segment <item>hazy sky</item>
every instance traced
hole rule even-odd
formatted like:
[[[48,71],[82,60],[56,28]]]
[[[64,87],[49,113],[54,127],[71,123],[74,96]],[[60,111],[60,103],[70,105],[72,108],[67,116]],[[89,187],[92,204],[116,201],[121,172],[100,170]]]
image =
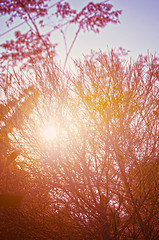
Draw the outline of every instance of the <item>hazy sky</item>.
[[[108,24],[105,28],[101,30],[100,34],[96,34],[90,33],[80,34],[75,47],[72,52],[73,57],[81,55],[81,52],[85,53],[89,53],[90,48],[98,50],[98,49],[107,50],[107,44],[109,48],[117,48],[121,46],[126,49],[131,51],[129,54],[135,58],[141,53],[146,54],[148,50],[152,53],[156,53],[159,54],[159,0],[114,0],[108,1],[114,5],[114,9],[120,9],[123,11],[120,17],[121,24]],[[72,5],[80,7],[83,4],[90,1],[79,1],[71,0]],[[98,2],[97,0],[93,2]]]
[[[145,55],[148,51],[154,54],[155,52],[159,55],[159,0],[112,0],[108,1],[114,5],[114,10],[121,10],[123,11],[120,17],[121,24],[108,24],[105,28],[101,30],[99,34],[95,34],[90,32],[86,33],[81,32],[75,44],[71,54],[70,58],[81,58],[83,54],[89,54],[91,49],[96,50],[100,49],[104,51],[107,49],[122,47],[126,49],[131,51],[129,55],[135,58],[141,53]],[[80,10],[83,6],[90,2],[89,0],[69,0],[71,6],[76,8]],[[1,17],[0,34],[7,30],[4,23],[4,17]],[[70,32],[68,29],[66,36],[69,44],[73,38],[73,33],[72,28]],[[13,36],[14,30],[12,32],[0,38],[0,43],[4,42],[5,39],[9,39]],[[63,55],[64,49],[60,43],[58,49],[59,55],[59,59],[64,59]],[[56,34],[52,37],[54,41],[60,42],[60,35]],[[101,2],[96,0],[95,0],[94,3]],[[17,20],[15,24],[21,23],[19,22]],[[51,0],[51,4],[55,1]]]

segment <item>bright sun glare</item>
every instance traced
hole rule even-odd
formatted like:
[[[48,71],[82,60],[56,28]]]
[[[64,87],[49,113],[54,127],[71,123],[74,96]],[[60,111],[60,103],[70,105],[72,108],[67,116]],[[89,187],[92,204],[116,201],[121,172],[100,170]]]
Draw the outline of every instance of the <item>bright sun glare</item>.
[[[47,127],[43,129],[42,133],[46,140],[50,140],[48,141],[55,139],[57,134],[57,128],[56,130],[55,126],[51,125],[48,125]]]

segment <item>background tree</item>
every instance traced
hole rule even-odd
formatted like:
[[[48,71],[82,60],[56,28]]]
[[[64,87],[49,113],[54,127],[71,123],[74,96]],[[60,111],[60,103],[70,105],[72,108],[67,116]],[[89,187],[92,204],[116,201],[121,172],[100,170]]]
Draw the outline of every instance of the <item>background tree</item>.
[[[23,33],[19,31],[15,31],[15,36],[16,40],[10,40],[5,43],[1,44],[1,46],[5,51],[1,53],[1,64],[5,66],[7,60],[12,65],[20,64],[24,67],[31,67],[33,62],[39,61],[48,57],[51,62],[55,56],[55,48],[57,44],[51,41],[51,36],[54,31],[60,31],[64,39],[65,48],[66,52],[66,56],[64,66],[65,67],[70,53],[73,46],[78,35],[81,30],[88,31],[92,31],[99,34],[99,30],[104,27],[109,23],[119,23],[119,16],[122,12],[118,10],[116,11],[112,11],[113,5],[108,3],[107,1],[103,1],[99,3],[95,3],[91,2],[84,7],[81,11],[77,12],[77,10],[71,8],[70,4],[68,2],[58,1],[54,4],[50,5],[48,0],[42,0],[32,1],[24,0],[20,1],[14,0],[10,0],[6,1],[1,1],[0,6],[0,16],[7,15],[9,14],[9,18],[7,22],[8,27],[17,18],[26,23],[28,30],[27,32]],[[74,24],[77,28],[77,30],[70,46],[70,47],[67,46],[67,42],[64,28]],[[47,30],[49,25],[51,26],[46,34],[44,31],[44,26]],[[56,24],[52,25],[51,20],[55,18]],[[48,13],[50,9],[54,11],[50,15]],[[50,19],[50,22],[48,24],[48,19]]]

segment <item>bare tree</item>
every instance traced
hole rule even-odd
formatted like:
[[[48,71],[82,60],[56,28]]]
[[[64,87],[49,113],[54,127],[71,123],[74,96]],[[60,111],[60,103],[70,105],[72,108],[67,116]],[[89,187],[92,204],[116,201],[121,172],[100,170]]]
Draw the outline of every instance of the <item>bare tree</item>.
[[[49,207],[62,216],[65,221],[74,222],[76,227],[81,229],[80,235],[74,235],[82,239],[157,239],[158,213],[158,196],[157,192],[158,180],[158,77],[159,70],[156,56],[139,57],[136,62],[126,62],[121,55],[112,51],[108,54],[95,53],[85,58],[84,62],[79,61],[75,62],[78,71],[77,75],[62,72],[58,66],[44,63],[41,67],[37,64],[35,75],[34,88],[37,93],[37,98],[32,98],[31,102],[35,102],[32,114],[24,114],[24,119],[21,128],[14,128],[10,134],[10,138],[14,147],[20,146],[21,154],[16,161],[20,168],[25,168],[26,173],[34,178],[36,183],[36,195],[41,188],[38,179],[41,178],[43,182],[42,192],[48,196]],[[51,124],[56,130],[54,137],[50,139],[42,132]]]

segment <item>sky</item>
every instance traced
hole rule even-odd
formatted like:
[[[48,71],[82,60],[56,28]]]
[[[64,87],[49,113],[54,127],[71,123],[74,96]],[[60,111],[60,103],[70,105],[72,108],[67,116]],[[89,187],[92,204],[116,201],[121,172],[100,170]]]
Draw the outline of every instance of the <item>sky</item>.
[[[122,10],[122,14],[120,17],[120,24],[109,24],[97,34],[90,32],[80,32],[78,37],[72,50],[70,57],[69,64],[71,63],[71,59],[75,59],[82,58],[82,56],[90,54],[91,50],[99,51],[97,50],[107,51],[107,49],[123,47],[125,49],[130,51],[129,56],[135,59],[141,54],[145,55],[149,52],[158,55],[159,53],[159,0],[111,0],[108,2],[114,5],[114,10]],[[53,34],[53,41],[59,42],[59,46],[57,47],[58,53],[57,59],[62,63],[64,62],[64,54],[65,50],[61,38],[60,33]],[[72,0],[68,1],[72,7],[79,10],[91,1],[86,0],[80,1]],[[74,36],[75,29],[71,29],[66,31],[66,37],[68,44],[68,48]],[[1,17],[0,34],[7,30],[8,30],[4,23],[5,17]],[[0,43],[4,42],[4,40],[12,38],[14,31],[0,38]],[[93,0],[94,4],[101,1]],[[19,22],[17,20],[15,24],[21,23]],[[51,4],[55,1],[51,0]]]
[[[101,30],[100,34],[86,33],[80,35],[76,43],[77,48],[76,50],[76,46],[72,51],[72,56],[74,57],[79,55],[80,56],[82,52],[86,54],[90,52],[90,49],[97,50],[102,49],[100,50],[106,51],[107,47],[110,48],[108,49],[122,47],[130,51],[129,55],[136,59],[140,53],[141,54],[146,55],[148,51],[153,54],[159,54],[159,0],[113,0],[108,2],[112,3],[114,5],[114,9],[122,10],[122,14],[120,17],[120,24],[108,24],[105,28]],[[72,1],[71,2],[76,6],[75,2],[80,2],[80,4],[77,4],[78,7],[85,2],[90,2],[88,1]],[[98,2],[97,0],[93,2]]]

